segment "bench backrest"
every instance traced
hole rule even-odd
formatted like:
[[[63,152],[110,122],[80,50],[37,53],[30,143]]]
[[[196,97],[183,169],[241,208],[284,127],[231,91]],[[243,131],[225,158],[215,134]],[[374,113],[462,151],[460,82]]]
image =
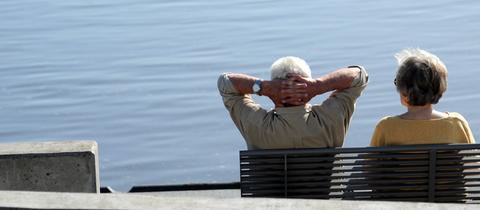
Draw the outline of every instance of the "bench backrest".
[[[420,145],[358,148],[287,149],[273,150],[258,150],[240,151],[241,197],[271,197],[373,200],[417,201],[430,202],[463,202],[474,203],[480,201],[480,144],[451,144],[449,145]]]

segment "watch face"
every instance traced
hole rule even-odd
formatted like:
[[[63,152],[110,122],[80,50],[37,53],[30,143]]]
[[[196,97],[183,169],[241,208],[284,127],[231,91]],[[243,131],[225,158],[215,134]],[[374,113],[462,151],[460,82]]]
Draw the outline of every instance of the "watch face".
[[[252,88],[254,94],[256,94],[260,95],[260,93],[259,93],[261,90],[261,85],[262,81],[260,80],[256,80],[253,85]]]
[[[258,83],[255,83],[252,88],[254,93],[258,93],[256,92],[260,91],[260,87]]]

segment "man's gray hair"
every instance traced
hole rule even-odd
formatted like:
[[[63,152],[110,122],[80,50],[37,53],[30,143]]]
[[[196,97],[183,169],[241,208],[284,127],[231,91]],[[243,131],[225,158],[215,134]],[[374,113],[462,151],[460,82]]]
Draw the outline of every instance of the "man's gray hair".
[[[272,80],[277,79],[287,79],[287,75],[290,74],[297,74],[303,77],[309,78],[313,77],[311,75],[311,70],[309,66],[306,62],[306,61],[300,58],[292,56],[286,56],[288,57],[284,57],[280,58],[273,63],[271,67],[271,78]]]

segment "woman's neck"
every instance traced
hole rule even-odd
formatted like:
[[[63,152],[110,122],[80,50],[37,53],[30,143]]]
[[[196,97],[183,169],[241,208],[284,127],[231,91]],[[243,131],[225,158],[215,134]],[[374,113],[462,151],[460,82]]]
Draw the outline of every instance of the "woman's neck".
[[[403,119],[416,120],[426,120],[443,118],[449,116],[445,113],[441,112],[439,112],[433,109],[433,105],[431,104],[426,104],[428,105],[420,106],[407,106],[408,110],[407,112],[399,116]]]

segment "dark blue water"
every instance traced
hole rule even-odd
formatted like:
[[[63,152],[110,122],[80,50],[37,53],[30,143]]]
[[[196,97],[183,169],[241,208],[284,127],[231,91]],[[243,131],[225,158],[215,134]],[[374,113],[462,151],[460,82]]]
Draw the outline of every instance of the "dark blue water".
[[[444,0],[414,1],[385,1],[361,0],[333,1],[234,1],[107,0],[85,1],[25,0],[2,0],[0,6],[0,142],[91,139],[99,142],[100,152],[101,184],[127,191],[132,185],[238,181],[238,151],[247,148],[224,108],[216,88],[217,75],[226,71],[242,72],[268,79],[270,65],[278,57],[289,55],[299,56],[307,60],[316,76],[347,65],[362,64],[369,70],[371,83],[358,103],[345,146],[367,146],[375,123],[383,116],[403,112],[392,83],[396,66],[393,54],[406,47],[421,47],[434,53],[444,60],[449,70],[449,89],[437,107],[440,111],[454,111],[462,113],[467,119],[477,139],[480,126],[480,89],[477,76],[480,63],[480,27],[480,2]],[[265,107],[273,107],[266,99],[258,98]],[[321,102],[321,96],[313,101]]]

